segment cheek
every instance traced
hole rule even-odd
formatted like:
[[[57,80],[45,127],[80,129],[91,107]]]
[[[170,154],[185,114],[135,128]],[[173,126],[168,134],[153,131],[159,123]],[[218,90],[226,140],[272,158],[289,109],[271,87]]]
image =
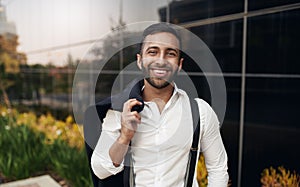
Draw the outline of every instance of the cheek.
[[[148,66],[151,62],[156,61],[154,59],[150,58],[144,58],[142,61],[142,66],[147,67],[148,67]]]
[[[176,60],[171,60],[173,61],[170,61],[171,66],[172,64],[173,69],[179,69],[180,67],[180,61]]]

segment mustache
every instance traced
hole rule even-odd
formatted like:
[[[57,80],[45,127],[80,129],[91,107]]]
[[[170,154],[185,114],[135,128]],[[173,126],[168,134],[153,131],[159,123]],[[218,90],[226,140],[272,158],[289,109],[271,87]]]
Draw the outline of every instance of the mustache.
[[[152,63],[151,63],[146,67],[149,69],[161,69],[169,71],[172,71],[172,66],[167,62],[162,63],[154,62]],[[142,63],[143,65],[143,62]]]
[[[168,71],[172,71],[172,68],[168,66],[163,65],[165,66],[158,65],[160,66],[156,65],[150,65],[149,64],[148,69],[159,69]]]

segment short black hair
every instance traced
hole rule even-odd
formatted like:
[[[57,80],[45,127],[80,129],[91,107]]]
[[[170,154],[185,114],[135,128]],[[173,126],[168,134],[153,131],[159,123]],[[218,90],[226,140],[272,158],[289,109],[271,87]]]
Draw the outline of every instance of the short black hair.
[[[140,54],[142,54],[142,50],[144,43],[145,38],[149,35],[150,35],[163,32],[171,33],[172,34],[178,39],[179,43],[179,48],[181,48],[181,39],[180,35],[176,29],[171,25],[167,23],[162,22],[160,23],[153,24],[146,28],[143,33],[142,35],[142,39],[140,43]]]

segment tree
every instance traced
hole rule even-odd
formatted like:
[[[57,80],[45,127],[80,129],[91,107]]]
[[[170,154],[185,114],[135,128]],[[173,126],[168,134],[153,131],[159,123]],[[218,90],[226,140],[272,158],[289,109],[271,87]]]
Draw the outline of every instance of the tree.
[[[20,71],[20,64],[25,64],[26,62],[26,55],[17,51],[18,41],[18,36],[9,34],[4,34],[6,35],[0,35],[0,89],[2,93],[5,104],[10,108],[11,106],[7,92],[6,93],[7,88],[8,88],[14,84],[14,76],[18,74]]]
[[[128,64],[135,63],[136,55],[139,51],[139,43],[129,46],[123,48],[123,44],[127,44],[133,40],[131,39],[142,35],[140,32],[128,31],[123,31],[113,32],[105,38],[104,38],[96,45],[90,50],[89,55],[95,57],[91,64],[91,68],[94,69],[94,67],[99,67],[99,65],[104,65],[102,69],[104,71],[121,72]],[[104,97],[111,93],[113,85],[116,80],[118,73],[106,74],[108,73],[100,73],[98,77],[98,83],[97,81],[95,92],[103,97]],[[122,77],[128,76],[127,74]],[[121,85],[121,89],[124,87]],[[122,34],[119,32],[123,32]]]

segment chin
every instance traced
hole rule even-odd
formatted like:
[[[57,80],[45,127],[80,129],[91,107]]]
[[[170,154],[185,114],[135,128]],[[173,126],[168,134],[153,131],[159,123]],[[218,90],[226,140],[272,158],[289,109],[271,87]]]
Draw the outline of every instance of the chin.
[[[164,88],[170,85],[170,82],[166,80],[161,79],[157,80],[156,78],[146,78],[147,82],[152,86],[155,88],[160,89]]]

